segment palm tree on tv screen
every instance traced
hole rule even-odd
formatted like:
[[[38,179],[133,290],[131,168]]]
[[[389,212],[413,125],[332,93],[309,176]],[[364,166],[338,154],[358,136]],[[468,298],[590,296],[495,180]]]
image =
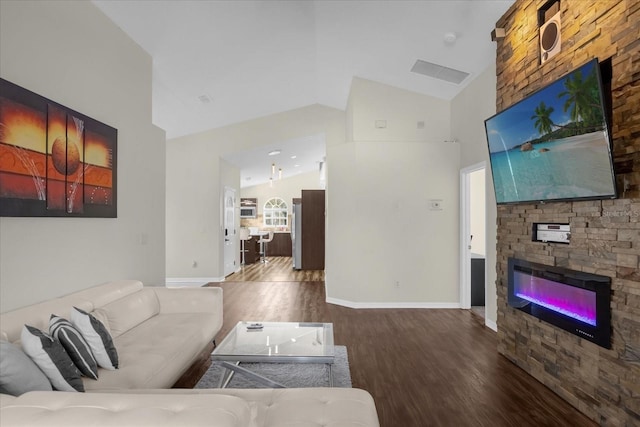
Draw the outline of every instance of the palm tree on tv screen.
[[[535,114],[531,116],[531,120],[535,120],[534,125],[544,139],[548,139],[552,137],[559,137],[577,135],[604,129],[604,121],[600,101],[600,91],[594,67],[585,79],[581,70],[577,70],[564,80],[564,90],[557,95],[559,99],[566,98],[563,107],[564,112],[570,111],[571,122],[563,125],[555,123],[551,117],[555,109],[551,106],[546,106],[543,100],[534,110]]]
[[[546,135],[550,133],[555,125],[550,117],[554,110],[550,105],[548,108],[543,101],[535,108],[535,114],[530,118],[535,121],[534,125],[541,135]]]
[[[581,70],[577,70],[572,76],[567,77],[564,83],[565,91],[559,93],[557,97],[561,98],[566,97],[564,105],[564,112],[570,110],[570,116],[573,123],[577,125],[581,122],[584,131],[602,129],[603,121],[601,109],[598,83],[596,77],[595,69],[592,69],[586,78],[583,79]]]

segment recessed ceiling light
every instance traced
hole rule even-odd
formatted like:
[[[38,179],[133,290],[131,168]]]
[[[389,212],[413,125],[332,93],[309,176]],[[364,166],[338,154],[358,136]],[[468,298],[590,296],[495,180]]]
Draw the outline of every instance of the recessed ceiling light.
[[[295,165],[293,166],[297,168],[301,166],[299,164],[295,164]]]
[[[273,156],[281,154],[281,150],[279,149],[275,149],[277,150],[273,150],[268,153],[269,156]]]
[[[295,159],[298,157],[296,155],[292,155],[291,158],[291,159]]]

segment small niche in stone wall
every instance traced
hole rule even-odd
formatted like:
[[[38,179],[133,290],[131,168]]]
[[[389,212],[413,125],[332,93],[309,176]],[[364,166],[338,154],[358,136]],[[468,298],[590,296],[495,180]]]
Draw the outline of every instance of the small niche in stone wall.
[[[560,0],[553,0],[548,2],[538,10],[540,57],[540,63],[543,64],[561,51],[561,21]]]
[[[532,241],[543,242],[545,243],[550,242],[556,243],[569,244],[570,242],[571,233],[570,224],[566,223],[562,224],[552,223],[533,223],[532,230]]]

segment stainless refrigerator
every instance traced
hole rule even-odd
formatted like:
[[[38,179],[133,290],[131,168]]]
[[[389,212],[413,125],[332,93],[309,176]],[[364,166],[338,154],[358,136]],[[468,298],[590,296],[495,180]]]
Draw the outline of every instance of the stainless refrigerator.
[[[292,243],[292,251],[293,269],[300,270],[301,268],[301,260],[302,244],[301,239],[302,235],[301,231],[302,227],[301,219],[302,209],[302,203],[294,203],[292,209],[291,239]]]

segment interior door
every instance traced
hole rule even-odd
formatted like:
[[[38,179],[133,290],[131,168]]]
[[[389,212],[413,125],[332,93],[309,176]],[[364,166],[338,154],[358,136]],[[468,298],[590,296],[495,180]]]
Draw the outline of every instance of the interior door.
[[[461,308],[468,309],[473,307],[477,310],[481,310],[480,314],[486,318],[486,286],[485,282],[486,276],[485,260],[486,254],[486,231],[485,162],[461,169],[461,231],[460,235],[461,259],[461,285],[460,300]],[[484,268],[477,268],[479,264]],[[472,265],[476,268],[472,270]]]
[[[485,303],[486,287],[485,280],[486,258],[486,226],[485,213],[486,209],[485,205],[486,201],[485,190],[485,169],[478,169],[469,174],[470,181],[469,194],[469,232],[470,234],[469,245],[471,269],[470,274],[471,296],[471,307],[474,307],[483,317],[485,314]]]
[[[224,195],[224,218],[223,222],[224,254],[224,275],[225,277],[235,272],[236,262],[236,254],[238,251],[236,250],[237,240],[235,222],[235,190],[230,188],[225,188]]]

